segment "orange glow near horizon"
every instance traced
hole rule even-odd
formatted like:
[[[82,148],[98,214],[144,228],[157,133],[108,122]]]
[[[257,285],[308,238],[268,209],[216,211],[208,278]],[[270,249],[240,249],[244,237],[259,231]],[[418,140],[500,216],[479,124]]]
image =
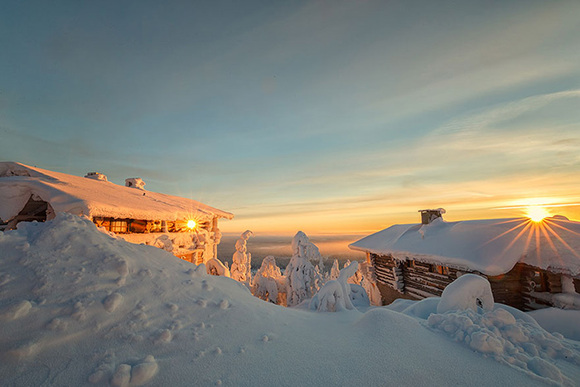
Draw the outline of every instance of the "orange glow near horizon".
[[[532,221],[536,222],[540,222],[545,218],[550,217],[552,214],[545,208],[547,207],[539,206],[531,206],[527,208],[526,213],[527,217],[529,217]]]
[[[347,202],[334,203],[325,201],[320,203],[292,203],[278,206],[270,205],[262,207],[246,208],[235,211],[235,218],[230,221],[220,221],[220,229],[224,232],[240,233],[247,229],[263,234],[282,235],[292,235],[300,230],[308,234],[329,234],[368,235],[396,224],[404,224],[421,223],[421,217],[416,211],[421,208],[433,208],[444,207],[447,211],[443,218],[449,222],[469,220],[492,219],[508,219],[521,218],[539,220],[546,217],[561,215],[571,220],[580,220],[580,197],[566,197],[560,195],[551,197],[547,196],[523,199],[490,197],[468,198],[461,196],[457,198],[438,197],[427,200],[419,198],[390,198],[380,202],[360,200],[354,196]],[[531,210],[540,214],[530,214]]]

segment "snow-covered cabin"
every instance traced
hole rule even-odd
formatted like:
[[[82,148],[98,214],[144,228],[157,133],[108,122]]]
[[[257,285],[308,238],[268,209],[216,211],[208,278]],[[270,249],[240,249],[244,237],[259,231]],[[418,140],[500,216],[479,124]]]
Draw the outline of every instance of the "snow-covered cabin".
[[[528,218],[495,219],[446,222],[441,216],[445,211],[435,210],[422,210],[422,223],[414,224],[394,225],[349,245],[351,249],[366,252],[368,262],[373,265],[384,303],[389,303],[398,298],[420,299],[431,296],[440,296],[447,285],[464,273],[475,273],[488,278],[496,301],[524,310],[538,309],[549,306],[580,309],[580,234],[580,222],[569,220],[561,215],[535,222]]]
[[[0,230],[13,228],[21,221],[43,221],[52,219],[59,213],[63,212],[87,216],[100,228],[116,234],[129,242],[153,245],[164,249],[183,259],[199,264],[215,257],[221,234],[218,227],[218,218],[233,219],[233,214],[209,206],[194,200],[144,190],[145,183],[139,178],[126,179],[126,186],[117,185],[108,181],[105,175],[95,172],[88,173],[85,177],[74,176],[62,173],[50,171],[14,162],[0,162]]]

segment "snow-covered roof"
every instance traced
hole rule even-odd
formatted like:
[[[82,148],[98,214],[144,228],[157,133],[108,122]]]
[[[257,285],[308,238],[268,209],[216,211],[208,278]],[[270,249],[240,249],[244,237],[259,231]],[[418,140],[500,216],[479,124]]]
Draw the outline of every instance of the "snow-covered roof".
[[[421,261],[476,271],[492,276],[503,274],[511,270],[517,262],[522,262],[538,268],[571,274],[575,276],[580,275],[580,222],[571,221],[560,215],[536,223],[527,218],[496,219],[447,222],[440,218],[427,225],[417,224],[394,225],[386,229],[366,237],[350,245],[351,249],[386,255],[390,254],[396,259],[404,261],[407,257]]]
[[[93,217],[107,217],[153,220],[208,219],[215,216],[232,220],[233,214],[209,206],[194,200],[122,186],[106,181],[92,179],[50,171],[13,162],[0,162],[0,218],[6,221],[17,215],[31,196],[35,195],[45,201],[49,202],[56,213],[64,212]]]

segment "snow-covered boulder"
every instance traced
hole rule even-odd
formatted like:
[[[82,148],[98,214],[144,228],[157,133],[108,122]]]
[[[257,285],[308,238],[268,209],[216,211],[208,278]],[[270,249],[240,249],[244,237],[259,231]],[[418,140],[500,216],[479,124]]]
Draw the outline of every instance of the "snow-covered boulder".
[[[492,291],[488,280],[480,276],[473,274],[464,274],[446,287],[443,292],[437,308],[437,313],[444,313],[448,311],[471,309],[477,311],[479,307],[485,311],[493,310],[494,302]]]

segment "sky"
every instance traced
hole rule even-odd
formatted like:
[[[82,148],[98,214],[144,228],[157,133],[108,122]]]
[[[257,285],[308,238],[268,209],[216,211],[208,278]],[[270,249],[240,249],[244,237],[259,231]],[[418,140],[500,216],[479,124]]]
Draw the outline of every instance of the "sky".
[[[148,190],[193,198],[236,215],[234,220],[219,223],[225,233],[251,229],[259,233],[372,233],[396,223],[419,223],[418,209],[444,207],[447,220],[513,217],[523,215],[527,204],[549,205],[548,211],[580,221],[580,1],[315,1],[3,1],[0,26],[0,159],[81,176],[90,171],[104,172],[112,182],[123,184],[126,177],[143,177]]]

